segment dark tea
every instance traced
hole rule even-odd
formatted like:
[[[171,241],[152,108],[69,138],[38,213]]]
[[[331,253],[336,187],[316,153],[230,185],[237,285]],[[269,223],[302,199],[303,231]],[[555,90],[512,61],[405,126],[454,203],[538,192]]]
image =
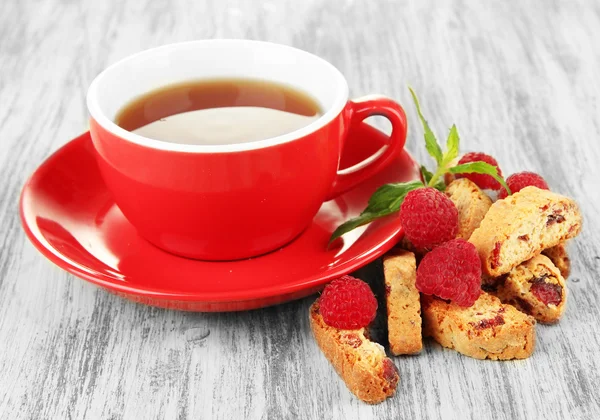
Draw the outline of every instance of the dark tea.
[[[320,117],[322,112],[317,102],[307,94],[290,86],[269,81],[246,79],[205,79],[170,85],[147,93],[137,98],[121,109],[116,118],[115,123],[124,129],[148,138],[180,144],[218,145],[251,142],[279,136],[304,127]]]

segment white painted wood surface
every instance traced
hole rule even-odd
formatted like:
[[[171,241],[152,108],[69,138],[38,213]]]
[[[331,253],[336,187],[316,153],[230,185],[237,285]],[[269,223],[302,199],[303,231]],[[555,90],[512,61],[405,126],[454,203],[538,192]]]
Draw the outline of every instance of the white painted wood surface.
[[[179,0],[63,1],[2,0],[0,10],[0,419],[162,419],[166,418],[265,419],[311,418],[320,419],[595,419],[600,418],[600,290],[599,285],[600,239],[600,4],[597,0],[441,1],[266,0],[262,1]],[[85,91],[94,76],[109,64],[139,50],[171,42],[214,37],[237,37],[267,40],[298,46],[328,59],[347,76],[353,95],[382,92],[406,104],[411,125],[407,147],[420,159],[426,159],[414,109],[409,103],[408,83],[416,89],[432,124],[442,136],[454,121],[458,126],[465,150],[485,150],[498,158],[505,173],[528,169],[541,173],[555,190],[572,195],[580,202],[586,219],[584,232],[571,246],[574,269],[569,284],[569,307],[560,325],[538,327],[538,347],[531,359],[515,362],[489,362],[470,359],[430,343],[421,356],[394,358],[402,376],[396,397],[373,407],[359,402],[346,389],[311,339],[306,312],[314,297],[271,308],[243,313],[213,314],[180,313],[136,305],[98,289],[52,266],[28,243],[18,221],[18,195],[27,176],[56,149],[87,129]],[[368,269],[372,278],[380,267],[375,265]]]

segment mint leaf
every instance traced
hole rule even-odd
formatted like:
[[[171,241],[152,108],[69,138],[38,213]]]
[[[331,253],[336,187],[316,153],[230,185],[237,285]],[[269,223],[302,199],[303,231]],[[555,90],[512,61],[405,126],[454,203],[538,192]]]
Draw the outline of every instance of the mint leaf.
[[[434,176],[434,174],[429,171],[426,167],[422,165],[420,169],[423,178],[426,186],[431,186],[436,189],[443,192],[445,190],[446,186],[444,180],[440,178],[438,178],[434,185],[430,185],[430,183]]]
[[[444,192],[446,188],[446,185],[444,181],[443,180],[439,180],[433,187],[434,188],[441,192]]]
[[[443,158],[443,164],[447,165],[457,158],[459,153],[459,146],[460,140],[458,132],[456,127],[454,123],[450,130],[447,141],[446,146],[446,152]]]
[[[512,194],[508,186],[503,178],[498,173],[496,167],[485,162],[481,161],[471,162],[455,166],[448,169],[452,174],[467,173],[473,173],[486,174],[491,176],[503,186],[507,190],[508,196]]]
[[[369,200],[368,205],[364,212],[368,211],[373,213],[377,213],[381,211],[388,211],[393,212],[399,210],[401,204],[406,194],[411,190],[424,186],[420,181],[411,181],[404,183],[396,183],[384,184],[375,191]]]
[[[427,169],[424,165],[421,165],[420,169],[425,185],[428,185],[431,180],[433,177],[433,173],[428,170]]]
[[[364,212],[359,216],[349,220],[338,227],[332,234],[329,240],[329,245],[338,238],[346,233],[351,231],[358,227],[369,223],[380,217],[383,217],[392,213],[379,213]]]
[[[437,164],[441,165],[443,158],[443,154],[440,146],[438,143],[436,138],[422,114],[419,102],[412,88],[409,87],[409,89],[416,107],[418,115],[420,119],[424,129],[424,133],[425,143],[426,149],[431,156],[435,159]]]
[[[358,227],[371,222],[376,219],[389,215],[398,211],[407,193],[418,188],[423,187],[423,183],[419,181],[413,181],[405,183],[386,184],[378,188],[369,200],[367,207],[358,217],[349,220],[337,228],[333,233],[329,241],[329,245],[336,239],[346,233]]]

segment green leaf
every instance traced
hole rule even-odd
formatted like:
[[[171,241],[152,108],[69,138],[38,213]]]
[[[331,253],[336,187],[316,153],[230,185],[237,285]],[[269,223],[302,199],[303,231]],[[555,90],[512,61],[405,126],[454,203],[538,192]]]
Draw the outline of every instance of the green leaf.
[[[449,168],[449,172],[453,174],[466,173],[473,173],[486,174],[491,176],[503,186],[507,190],[508,196],[512,194],[508,186],[502,176],[499,175],[496,167],[485,162],[481,161],[472,162],[459,165]]]
[[[444,180],[445,179],[439,178],[432,187],[436,189],[441,192],[444,192],[446,188],[446,184]]]
[[[418,115],[420,119],[423,126],[424,130],[425,145],[428,152],[435,160],[438,165],[441,165],[443,158],[443,154],[440,146],[436,138],[422,114],[419,102],[416,95],[413,90],[410,86],[409,89],[416,107]]]
[[[329,240],[329,244],[346,233],[351,231],[360,226],[367,224],[380,217],[383,217],[387,215],[393,213],[379,213],[381,214],[367,212],[363,212],[360,216],[349,220],[336,228]]]
[[[450,130],[447,141],[446,146],[446,153],[444,154],[443,161],[444,166],[447,165],[457,158],[459,153],[459,146],[460,140],[459,135],[457,129],[455,125],[453,125]]]
[[[384,184],[375,191],[369,200],[367,207],[364,212],[378,213],[382,211],[389,211],[393,212],[399,210],[405,194],[412,190],[423,186],[422,182],[418,181],[412,181],[405,183],[396,183]]]
[[[423,183],[419,181],[412,181],[404,183],[385,184],[376,190],[369,200],[367,207],[358,217],[349,220],[337,228],[333,233],[329,241],[329,245],[336,239],[346,233],[358,227],[371,222],[376,219],[383,217],[398,211],[407,193],[418,188],[423,187]]]
[[[422,175],[425,182],[425,185],[430,186],[437,189],[438,190],[443,192],[445,190],[446,186],[445,182],[444,181],[441,177],[436,180],[435,185],[430,185],[431,180],[434,176],[434,174],[429,171],[426,167],[422,165],[420,169]]]
[[[429,184],[429,183],[433,177],[433,173],[428,170],[427,169],[424,165],[421,165],[420,169],[425,185]]]

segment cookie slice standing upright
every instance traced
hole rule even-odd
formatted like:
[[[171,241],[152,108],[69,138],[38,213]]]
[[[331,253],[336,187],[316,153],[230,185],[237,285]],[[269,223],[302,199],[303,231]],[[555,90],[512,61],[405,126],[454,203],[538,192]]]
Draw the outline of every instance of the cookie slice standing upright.
[[[385,256],[383,260],[388,321],[388,336],[391,354],[398,355],[414,354],[422,351],[421,311],[420,296],[415,284],[416,280],[416,261],[415,256],[412,252],[401,250],[396,250]]]

